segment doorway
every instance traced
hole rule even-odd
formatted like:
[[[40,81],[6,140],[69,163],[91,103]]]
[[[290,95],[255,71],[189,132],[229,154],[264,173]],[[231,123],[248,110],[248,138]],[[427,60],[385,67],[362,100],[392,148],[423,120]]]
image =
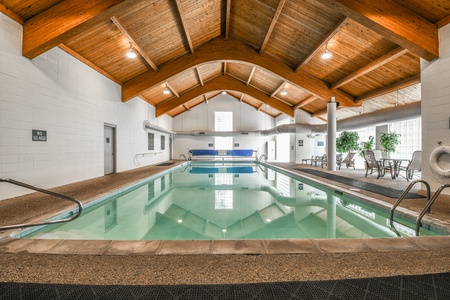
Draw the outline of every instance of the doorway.
[[[105,124],[104,127],[104,173],[105,175],[113,173],[116,171],[115,148],[116,150],[115,131],[116,127],[113,125]]]

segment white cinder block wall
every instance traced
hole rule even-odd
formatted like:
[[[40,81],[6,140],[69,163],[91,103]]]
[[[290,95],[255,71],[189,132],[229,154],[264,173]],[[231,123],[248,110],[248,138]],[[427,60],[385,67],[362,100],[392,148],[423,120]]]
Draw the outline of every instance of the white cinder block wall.
[[[214,131],[214,111],[229,111],[233,112],[233,131],[254,131],[270,129],[275,126],[275,119],[264,113],[259,111],[247,104],[240,102],[229,95],[224,95],[220,94],[214,98],[209,100],[209,105],[203,103],[178,116],[173,119],[173,129],[175,132],[188,131]],[[188,149],[214,149],[214,147],[208,147],[208,144],[214,143],[214,136],[194,136],[188,135],[184,136],[176,134],[174,137],[174,158],[178,158],[182,154],[187,155]],[[258,155],[266,154],[266,142],[275,140],[274,136],[267,136],[247,135],[245,136],[233,136],[233,143],[238,143],[240,147],[234,147],[237,149],[255,149],[259,150]]]
[[[429,168],[429,157],[433,150],[438,147],[437,141],[442,141],[443,144],[450,145],[450,54],[450,25],[447,25],[439,30],[440,52],[440,57],[432,62],[421,60],[422,106],[422,146],[423,153],[422,160],[422,178],[430,183],[432,190],[435,190],[444,183],[450,183],[450,178],[438,178],[432,175]],[[442,155],[439,164],[440,168],[450,169],[450,155]],[[450,194],[450,190],[446,189],[443,193]]]
[[[148,120],[153,124],[171,130],[172,119],[166,116],[156,119],[154,108],[138,98],[122,103],[120,86],[90,68],[58,48],[53,49],[32,60],[27,59],[21,55],[22,44],[22,26],[4,15],[0,14],[0,165],[0,177],[11,178],[44,188],[49,188],[104,175],[104,158],[103,149],[104,123],[116,124],[117,145],[116,158],[118,171],[136,168],[134,157],[136,153],[148,153],[147,133],[143,128],[143,121]],[[166,150],[160,154],[147,156],[138,160],[141,166],[168,160],[170,156],[168,144],[169,137],[166,133]],[[6,183],[0,183],[0,200],[30,192]],[[33,129],[47,131],[48,142],[33,142],[31,137]],[[155,151],[160,149],[160,132],[155,132]]]

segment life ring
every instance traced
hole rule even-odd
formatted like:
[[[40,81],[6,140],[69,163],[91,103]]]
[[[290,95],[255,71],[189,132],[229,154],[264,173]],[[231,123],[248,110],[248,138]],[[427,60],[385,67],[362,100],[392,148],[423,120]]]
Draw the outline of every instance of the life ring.
[[[440,167],[438,163],[438,160],[441,155],[446,154],[450,156],[450,146],[440,146],[433,151],[430,156],[429,164],[430,166],[430,170],[435,174],[443,177],[450,178],[450,168],[449,170],[445,170]]]

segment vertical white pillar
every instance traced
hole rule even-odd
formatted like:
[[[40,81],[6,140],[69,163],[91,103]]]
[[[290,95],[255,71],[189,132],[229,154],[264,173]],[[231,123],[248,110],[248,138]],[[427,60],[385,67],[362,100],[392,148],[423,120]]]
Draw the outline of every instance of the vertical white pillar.
[[[336,107],[335,97],[331,97],[331,101],[327,105],[327,159],[328,161],[327,166],[327,170],[336,171],[336,111],[337,105]]]

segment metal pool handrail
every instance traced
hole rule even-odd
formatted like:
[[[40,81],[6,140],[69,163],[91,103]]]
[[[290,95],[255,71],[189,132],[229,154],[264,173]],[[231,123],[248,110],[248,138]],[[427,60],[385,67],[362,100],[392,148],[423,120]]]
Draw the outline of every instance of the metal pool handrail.
[[[444,189],[450,187],[450,184],[445,184],[440,186],[431,199],[428,200],[426,204],[417,218],[416,223],[416,235],[418,235],[421,224],[421,222],[420,222],[424,215],[431,210],[431,207],[432,205],[440,194]]]
[[[43,222],[39,223],[29,223],[19,224],[7,226],[0,226],[0,230],[5,230],[30,227],[35,226],[49,225],[52,224],[67,222],[71,221],[75,219],[81,215],[83,208],[82,203],[78,200],[74,198],[47,190],[35,187],[31,185],[7,178],[0,178],[0,182],[5,182],[13,184],[19,186],[23,187],[43,193],[59,198],[73,202],[78,205],[78,211],[74,216],[72,211],[69,213],[73,215],[68,218]]]
[[[409,185],[400,196],[396,202],[394,204],[390,211],[390,226],[393,227],[393,218],[394,212],[396,208],[402,201],[406,196],[413,186],[417,183],[422,183],[426,186],[427,192],[427,203],[431,202],[430,197],[430,186],[427,181],[421,180],[418,180],[411,182]],[[416,224],[416,228],[418,223],[421,221],[419,219]],[[416,231],[416,236],[417,234],[417,229]]]

